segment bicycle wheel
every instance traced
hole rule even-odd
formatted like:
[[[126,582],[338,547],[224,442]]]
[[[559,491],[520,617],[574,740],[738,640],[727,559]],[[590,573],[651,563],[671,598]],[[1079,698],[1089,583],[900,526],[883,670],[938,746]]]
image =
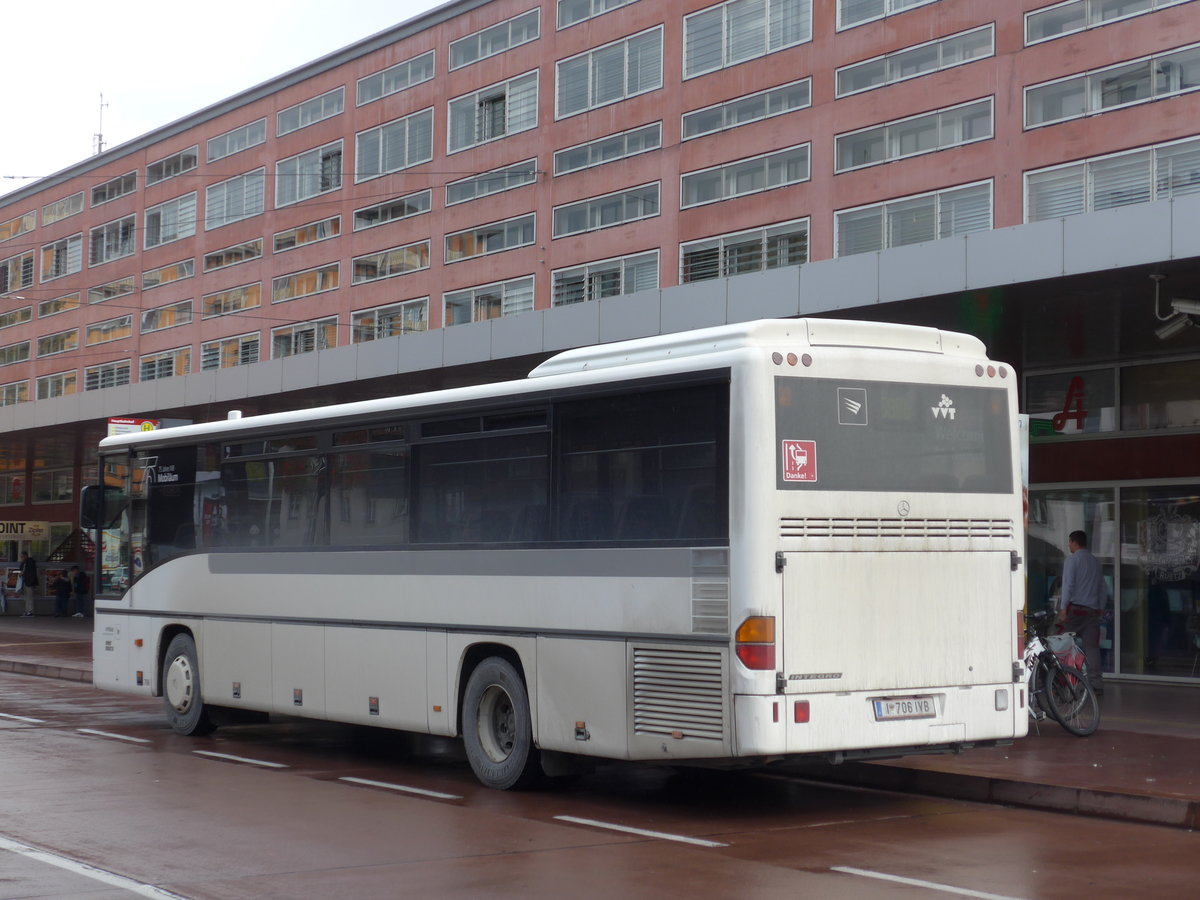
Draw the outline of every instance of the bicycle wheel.
[[[1048,679],[1044,686],[1044,696],[1052,716],[1071,734],[1082,737],[1090,735],[1096,731],[1100,718],[1099,703],[1085,675],[1075,668],[1055,665],[1048,674]]]

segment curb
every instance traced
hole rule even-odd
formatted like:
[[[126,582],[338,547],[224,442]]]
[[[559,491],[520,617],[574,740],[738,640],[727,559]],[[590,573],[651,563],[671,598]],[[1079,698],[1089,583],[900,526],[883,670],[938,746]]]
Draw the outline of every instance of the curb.
[[[977,802],[1015,806],[1101,818],[1167,826],[1191,830],[1200,828],[1200,801],[1179,797],[1165,797],[1090,788],[1045,784],[994,777],[908,768],[878,763],[846,763],[838,770],[827,770],[820,776],[834,782]]]
[[[7,659],[0,659],[0,672],[9,672],[20,674],[31,675],[62,680],[88,683],[92,682],[92,671],[76,667],[52,665]]]

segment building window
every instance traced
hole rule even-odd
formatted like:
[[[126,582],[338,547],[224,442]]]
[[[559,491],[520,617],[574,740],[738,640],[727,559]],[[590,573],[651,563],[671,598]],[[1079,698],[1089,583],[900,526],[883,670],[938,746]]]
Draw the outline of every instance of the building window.
[[[993,138],[992,97],[907,118],[836,136],[837,173],[986,140]]]
[[[207,273],[254,259],[262,257],[264,242],[262,238],[253,240],[207,254],[203,258],[203,271]]]
[[[936,2],[938,0],[837,0],[837,29],[842,30],[903,12],[913,8]]]
[[[1039,85],[1025,87],[1025,127],[1030,128],[1102,113],[1119,108],[1177,96],[1200,88],[1200,44]]]
[[[811,77],[784,85],[683,114],[681,121],[681,139],[686,140],[726,130],[809,107],[811,103]]]
[[[807,181],[810,176],[810,144],[806,144],[765,155],[737,161],[697,172],[686,173],[681,176],[681,209],[766,191]]]
[[[261,303],[261,283],[256,283],[226,290],[207,295],[202,298],[202,318],[210,318],[234,313],[247,309],[258,308]]]
[[[557,29],[563,29],[578,23],[601,15],[636,1],[634,0],[557,0]]]
[[[90,391],[119,386],[128,385],[131,379],[131,363],[128,359],[89,367],[85,368],[85,391]]]
[[[424,269],[429,268],[430,241],[426,240],[409,245],[353,258],[352,284],[359,284],[388,278]]]
[[[44,318],[77,309],[81,306],[80,294],[76,292],[65,296],[40,302],[38,308],[38,318]]]
[[[994,25],[988,25],[839,68],[836,72],[836,96],[841,97],[895,83],[968,63],[994,55]]]
[[[41,250],[41,281],[44,282],[82,271],[82,233],[43,246]]]
[[[369,341],[427,330],[429,297],[416,299],[351,313],[351,325],[352,342],[357,343]]]
[[[205,371],[251,364],[259,361],[259,333],[252,333],[201,344],[201,369]]]
[[[431,190],[427,189],[419,192],[356,210],[353,215],[353,230],[358,231],[401,220],[429,212],[431,207]]]
[[[146,177],[147,187],[178,176],[195,169],[198,164],[198,145],[160,160],[147,166]]]
[[[342,113],[344,105],[344,88],[340,86],[332,90],[283,110],[277,114],[277,137],[299,130],[307,126]]]
[[[536,182],[538,174],[536,157],[534,158],[449,183],[445,187],[445,205],[448,206],[499,193]]]
[[[86,327],[85,338],[85,346],[91,346],[129,337],[133,334],[132,321],[132,315],[124,316],[91,324]]]
[[[488,57],[494,56],[516,47],[538,39],[540,32],[540,9],[536,8],[519,15],[449,43],[450,70],[461,68]]]
[[[992,185],[990,181],[892,200],[885,203],[835,212],[835,233],[836,255],[840,257],[984,231],[992,228]]]
[[[401,91],[430,80],[434,77],[435,65],[435,52],[431,50],[418,56],[359,79],[357,83],[357,105],[362,105]]]
[[[29,250],[0,261],[0,295],[30,287],[34,282],[35,251]]]
[[[1025,44],[1032,44],[1079,32],[1189,1],[1185,0],[1068,0],[1068,2],[1054,4],[1025,14]]]
[[[91,195],[91,206],[95,207],[134,192],[136,188],[137,172],[133,171],[109,180],[92,188]]]
[[[37,355],[40,358],[77,350],[79,345],[79,329],[70,329],[57,333],[43,336],[38,338],[37,345]]]
[[[717,236],[683,244],[680,248],[680,283],[688,283],[804,264],[808,261],[808,242],[809,220],[807,218],[765,228]]]
[[[190,370],[191,347],[183,347],[141,357],[139,361],[139,381],[148,381],[189,374]]]
[[[195,232],[197,212],[196,208],[197,194],[194,192],[148,208],[145,212],[145,248],[149,249],[192,236]]]
[[[136,288],[136,278],[131,275],[105,284],[90,288],[88,292],[88,300],[89,304],[104,302],[115,298],[132,294]]]
[[[24,436],[0,441],[0,505],[23,505],[26,501],[26,467],[27,463]]]
[[[536,70],[451,100],[449,104],[448,152],[452,153],[536,127],[538,107],[538,74]]]
[[[76,393],[77,371],[70,371],[38,377],[36,381],[36,396],[38,400],[44,400],[62,396],[72,395]]]
[[[27,306],[0,313],[0,330],[27,323],[32,320],[32,306]]]
[[[6,366],[27,361],[30,359],[31,346],[31,341],[22,341],[0,347],[0,366]]]
[[[14,405],[29,401],[29,380],[23,380],[2,385],[0,385],[0,407]],[[0,500],[0,505],[4,502]]]
[[[812,28],[812,0],[730,0],[684,17],[684,79],[694,77],[763,56],[810,40]]]
[[[204,229],[209,230],[262,214],[264,210],[266,167],[206,187],[206,193]]]
[[[42,215],[42,225],[46,226],[62,220],[83,211],[84,205],[84,195],[81,191],[66,198],[43,206]]]
[[[626,158],[661,148],[662,122],[656,122],[651,124],[556,151],[553,158],[555,176],[562,175]]]
[[[266,119],[263,118],[207,140],[207,162],[214,162],[266,142]]]
[[[36,225],[36,213],[31,211],[0,224],[0,244],[33,230]]]
[[[276,278],[272,282],[272,302],[282,302],[337,289],[339,285],[339,264],[335,262],[325,266]]]
[[[342,182],[342,141],[338,140],[322,147],[314,149],[277,162],[275,207],[280,207],[292,204],[321,194],[340,189]]]
[[[504,282],[496,283],[444,294],[444,321],[447,326],[483,321],[533,310],[534,294],[534,283],[532,275]]]
[[[273,252],[277,253],[340,236],[340,215],[274,234],[273,242]]]
[[[136,249],[134,237],[135,231],[135,216],[131,215],[94,228],[90,232],[90,245],[89,266],[96,266],[117,259],[132,255]]]
[[[427,162],[432,160],[433,112],[430,108],[356,134],[356,160],[355,183],[361,182]]]
[[[276,359],[329,348],[337,346],[337,318],[335,316],[308,322],[272,329],[271,359]]]
[[[652,29],[556,62],[556,118],[560,119],[657,89],[662,88],[662,52],[663,28],[659,26]]]
[[[588,263],[584,265],[557,270],[552,275],[553,291],[552,306],[567,305],[654,289],[659,286],[659,267],[658,250],[647,253]]]
[[[1030,222],[1156,200],[1164,200],[1200,192],[1200,139],[1193,138],[1122,153],[1088,159],[1065,165],[1026,172],[1026,221]]]
[[[154,309],[142,311],[140,329],[142,334],[163,330],[177,326],[191,324],[193,317],[193,301],[189,299]]]
[[[530,245],[535,242],[535,215],[531,214],[446,235],[445,240],[445,260],[447,264]]]
[[[654,183],[553,208],[553,237],[557,238],[611,227],[659,215],[660,184]]]
[[[193,277],[194,273],[194,259],[189,259],[147,271],[142,274],[142,284],[143,290],[149,290],[157,287]]]

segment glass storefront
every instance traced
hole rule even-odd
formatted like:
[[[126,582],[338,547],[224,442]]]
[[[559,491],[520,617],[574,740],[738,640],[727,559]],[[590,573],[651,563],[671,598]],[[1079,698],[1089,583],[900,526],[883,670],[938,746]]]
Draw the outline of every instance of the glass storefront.
[[[1200,574],[1200,484],[1120,489],[1120,527],[1121,540],[1120,669],[1122,673],[1166,677],[1195,677],[1200,653]]]
[[[1101,630],[1101,649],[1104,672],[1122,675],[1177,679],[1200,679],[1200,483],[1040,490],[1031,490],[1028,541],[1028,609],[1035,612],[1057,598],[1069,532],[1080,529],[1088,533],[1091,550],[1101,564],[1111,594]]]
[[[1027,548],[1028,608],[1031,612],[1058,607],[1064,559],[1069,555],[1068,537],[1071,532],[1081,530],[1088,534],[1089,548],[1100,564],[1109,589],[1109,601],[1102,621],[1100,643],[1103,671],[1115,672],[1114,649],[1117,645],[1113,607],[1116,586],[1118,534],[1117,530],[1115,490],[1111,488],[1031,491],[1030,496]]]

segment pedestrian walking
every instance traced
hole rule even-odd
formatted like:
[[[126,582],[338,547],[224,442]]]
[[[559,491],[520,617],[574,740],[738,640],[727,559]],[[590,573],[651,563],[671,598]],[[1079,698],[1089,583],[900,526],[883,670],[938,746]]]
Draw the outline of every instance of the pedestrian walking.
[[[22,552],[20,558],[20,565],[21,585],[25,606],[24,617],[34,617],[34,606],[36,591],[39,586],[38,568],[35,560],[26,552]]]
[[[75,565],[70,568],[70,579],[74,596],[75,608],[74,617],[81,617],[90,616],[91,612],[90,595],[90,579],[87,574],[82,571],[79,566]]]
[[[1082,531],[1072,531],[1068,538],[1069,555],[1064,562],[1058,619],[1064,631],[1073,632],[1079,636],[1083,645],[1089,680],[1097,696],[1103,695],[1103,680],[1099,644],[1100,624],[1108,599],[1108,592],[1100,564],[1088,548],[1088,535]]]
[[[64,617],[68,616],[68,610],[72,589],[70,580],[65,573],[60,570],[55,573],[50,585],[54,592],[55,597],[53,617]]]

